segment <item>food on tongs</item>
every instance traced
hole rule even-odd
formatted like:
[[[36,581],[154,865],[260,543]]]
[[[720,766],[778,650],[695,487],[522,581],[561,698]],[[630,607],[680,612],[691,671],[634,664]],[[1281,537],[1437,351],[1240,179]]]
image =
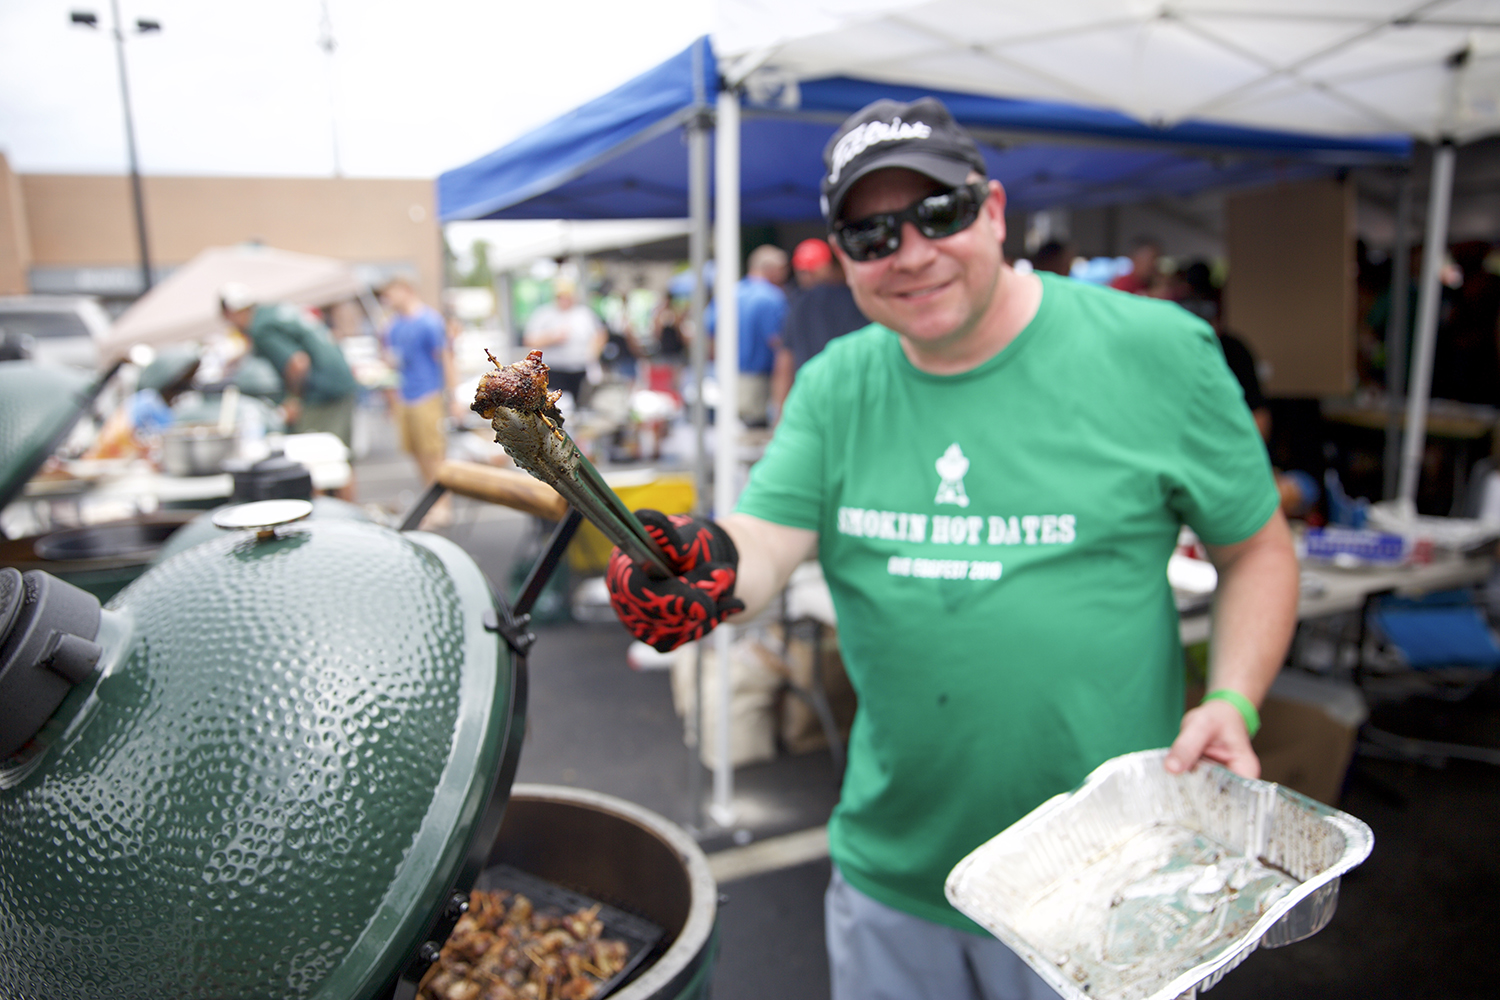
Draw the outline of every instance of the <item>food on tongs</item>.
[[[490,421],[498,442],[520,468],[554,489],[608,538],[638,562],[648,566],[652,577],[663,578],[674,574],[655,541],[562,428],[563,418],[555,405],[562,393],[548,388],[549,366],[542,362],[542,351],[533,351],[520,362],[503,366],[486,350],[495,370],[482,376],[471,408]]]
[[[497,370],[481,377],[471,409],[487,420],[492,420],[499,405],[518,411],[543,414],[560,426],[564,421],[556,405],[562,394],[560,390],[549,390],[550,367],[541,361],[543,354],[540,350],[531,351],[521,362],[503,366],[487,349],[486,355]]]
[[[440,953],[439,960],[430,967],[419,988],[419,1000],[591,1000],[606,981],[626,967],[630,947],[622,941],[605,938],[598,905],[559,916],[537,911],[527,896],[505,890],[493,891],[476,890],[471,894],[469,911],[461,917]]]

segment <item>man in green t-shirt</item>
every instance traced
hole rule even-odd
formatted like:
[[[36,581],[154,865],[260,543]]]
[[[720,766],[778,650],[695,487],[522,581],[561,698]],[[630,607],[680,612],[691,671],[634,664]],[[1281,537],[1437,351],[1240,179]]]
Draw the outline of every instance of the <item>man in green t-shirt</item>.
[[[715,522],[642,515],[683,576],[658,582],[617,552],[607,578],[616,611],[633,634],[663,649],[703,635],[727,615],[764,608],[804,559],[819,558],[833,596],[845,664],[859,698],[840,801],[828,826],[835,875],[827,896],[827,931],[834,1000],[1050,997],[1043,980],[944,900],[944,877],[965,854],[1113,756],[1168,744],[1167,770],[1180,773],[1206,757],[1250,777],[1260,769],[1249,741],[1258,706],[1282,662],[1295,620],[1297,565],[1263,445],[1209,327],[1177,306],[1009,268],[1002,255],[1005,191],[985,174],[980,150],[935,99],[904,105],[882,100],[847,120],[825,150],[824,206],[835,251],[869,327],[838,339],[801,370],[776,433],[734,512]],[[1184,716],[1182,656],[1166,565],[1184,523],[1207,544],[1219,572],[1208,700]]]
[[[253,352],[269,361],[282,377],[285,394],[280,408],[290,433],[326,432],[335,434],[348,447],[352,447],[353,418],[358,384],[348,363],[326,327],[300,308],[285,304],[260,304],[251,289],[239,283],[228,283],[219,292],[221,316],[247,337]],[[342,498],[353,501],[355,494],[352,472],[350,482],[338,492]]]

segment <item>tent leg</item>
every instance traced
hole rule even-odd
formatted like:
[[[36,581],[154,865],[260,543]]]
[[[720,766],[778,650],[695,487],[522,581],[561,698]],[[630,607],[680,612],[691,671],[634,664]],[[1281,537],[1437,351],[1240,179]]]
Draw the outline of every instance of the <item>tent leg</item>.
[[[688,131],[690,229],[689,236],[690,266],[694,279],[690,303],[690,348],[692,375],[695,390],[691,413],[694,436],[693,466],[695,490],[695,512],[701,514],[709,508],[709,482],[706,453],[706,407],[703,390],[707,353],[703,316],[707,294],[704,277],[709,238],[708,134],[711,124],[706,111],[690,123]],[[697,831],[703,828],[703,804],[701,742],[703,730],[702,676],[704,647],[700,641],[696,648],[694,674],[695,694],[690,729],[687,793],[692,827]],[[695,65],[695,80],[702,74]]]
[[[506,346],[513,351],[520,346],[520,331],[516,330],[514,323],[515,312],[513,306],[513,279],[511,273],[507,271],[495,274],[490,285],[495,295],[495,313],[505,340]],[[521,356],[513,353],[512,358]]]
[[[692,375],[696,388],[691,412],[695,444],[693,466],[697,509],[700,513],[709,508],[709,482],[706,441],[706,405],[702,391],[707,366],[707,341],[704,335],[703,320],[707,295],[704,278],[709,236],[707,123],[694,125],[689,132],[690,266],[694,281],[690,302],[690,321],[693,333],[690,348]]]
[[[738,404],[738,318],[736,288],[739,276],[740,208],[740,110],[738,93],[727,89],[718,94],[715,140],[716,202],[716,344],[715,367],[720,396],[716,411],[716,438],[714,472],[714,512],[719,518],[731,512],[736,498],[739,425]],[[710,814],[716,823],[726,827],[733,823],[733,770],[730,754],[730,720],[732,627],[721,626],[716,633],[716,662],[719,700],[714,788]]]
[[[1403,391],[1408,369],[1408,347],[1411,226],[1412,182],[1410,170],[1404,170],[1399,182],[1392,253],[1392,280],[1385,338],[1386,344],[1386,394],[1388,411],[1383,468],[1384,472],[1382,499],[1394,499],[1397,495],[1401,459],[1402,417],[1405,401]]]
[[[1403,446],[1399,499],[1406,512],[1414,514],[1421,460],[1425,446],[1425,430],[1435,345],[1440,289],[1439,274],[1445,253],[1455,156],[1453,140],[1445,140],[1434,150],[1431,185],[1418,306],[1418,327],[1408,393],[1406,431]]]

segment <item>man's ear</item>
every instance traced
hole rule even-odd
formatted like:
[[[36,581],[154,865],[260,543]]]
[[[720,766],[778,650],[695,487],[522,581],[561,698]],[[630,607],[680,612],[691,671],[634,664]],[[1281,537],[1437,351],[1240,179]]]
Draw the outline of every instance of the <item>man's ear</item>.
[[[984,204],[983,210],[992,214],[993,223],[1003,245],[1006,234],[1005,215],[1005,208],[1007,201],[1006,192],[998,180],[990,179],[988,183],[989,195]]]
[[[998,180],[991,179],[987,182],[990,193],[989,201],[995,204],[1003,218],[1004,212],[1007,202],[1007,195],[1003,186]]]

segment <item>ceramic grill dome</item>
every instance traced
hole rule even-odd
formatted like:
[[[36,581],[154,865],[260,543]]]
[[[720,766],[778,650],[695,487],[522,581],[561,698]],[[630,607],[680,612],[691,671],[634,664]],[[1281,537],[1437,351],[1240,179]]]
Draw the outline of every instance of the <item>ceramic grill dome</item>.
[[[46,367],[23,361],[0,362],[0,506],[9,503],[44,462],[87,406],[96,388],[85,373],[68,369]]]
[[[493,630],[493,596],[477,566],[450,542],[355,521],[313,520],[265,533],[233,532],[183,551],[142,576],[106,606],[96,643],[105,650],[93,675],[73,688],[41,733],[0,767],[0,994],[9,997],[354,997],[385,991],[439,923],[477,828],[508,791],[519,735],[524,686]]]

